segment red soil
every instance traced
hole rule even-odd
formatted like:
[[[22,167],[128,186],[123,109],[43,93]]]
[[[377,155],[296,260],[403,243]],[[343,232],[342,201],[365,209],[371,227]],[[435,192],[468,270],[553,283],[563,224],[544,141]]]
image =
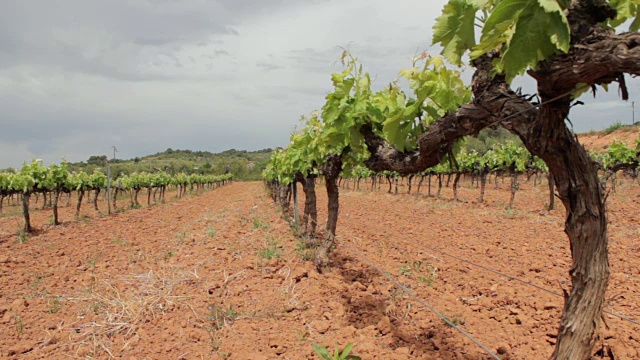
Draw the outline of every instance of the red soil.
[[[579,135],[579,142],[584,145],[587,150],[602,151],[609,145],[615,141],[626,143],[628,147],[635,148],[636,146],[636,141],[640,136],[640,128],[623,128],[625,129],[615,131],[609,134],[601,132]]]
[[[556,292],[569,288],[568,273],[571,262],[568,241],[563,232],[564,210],[543,211],[547,187],[525,183],[517,194],[515,211],[503,209],[509,197],[507,182],[497,190],[488,184],[485,204],[450,201],[451,189],[444,188],[441,199],[342,189],[338,235],[340,239],[330,272],[318,275],[310,262],[302,260],[298,243],[260,183],[237,183],[193,197],[176,200],[168,193],[166,204],[100,217],[88,205],[81,212],[91,218],[73,222],[73,207],[61,208],[62,226],[44,226],[51,211],[34,211],[34,225],[41,230],[20,245],[15,232],[22,222],[19,216],[0,217],[0,357],[34,359],[78,358],[175,359],[225,358],[236,359],[317,359],[310,344],[317,343],[332,347],[356,343],[352,353],[368,359],[486,359],[485,353],[358,257],[357,251],[456,323],[505,359],[538,359],[550,356],[563,302],[562,298],[420,247],[420,243],[527,280]],[[640,195],[638,184],[627,183],[609,197],[611,279],[608,294],[608,310],[640,320],[640,231],[638,226]],[[609,348],[618,360],[640,357],[640,326],[605,315],[609,329],[604,328],[596,348]],[[479,193],[465,182],[459,198],[472,202]],[[325,219],[326,196],[318,185],[320,220]],[[4,210],[17,213],[16,206]]]

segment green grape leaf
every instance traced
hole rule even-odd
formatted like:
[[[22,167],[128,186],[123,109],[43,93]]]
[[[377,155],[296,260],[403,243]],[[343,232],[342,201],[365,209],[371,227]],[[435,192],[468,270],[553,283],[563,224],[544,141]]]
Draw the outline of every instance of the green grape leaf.
[[[638,6],[637,9],[637,13],[632,23],[630,24],[629,31],[634,32],[638,32],[636,31],[640,30],[640,6]]]
[[[488,52],[496,49],[509,40],[513,33],[513,28],[520,14],[528,4],[530,0],[504,0],[495,7],[486,21],[484,25],[480,42],[470,54],[470,58],[476,58]]]
[[[443,46],[442,55],[453,64],[460,65],[462,56],[467,50],[471,49],[476,45],[475,38],[475,15],[479,8],[479,4],[483,1],[451,0],[444,7],[441,16],[437,18],[433,28],[433,44],[440,44]]]
[[[638,24],[634,25],[637,21],[639,0],[610,0],[610,6],[616,10],[617,14],[616,19],[610,20],[609,24],[614,27],[616,27],[622,24],[629,19],[635,18],[633,23],[631,24],[630,31],[636,31],[638,30],[631,30]]]
[[[407,147],[407,137],[411,129],[404,124],[403,123],[403,112],[400,112],[394,116],[387,119],[383,124],[383,133],[387,141],[395,146],[399,150],[404,152]]]
[[[475,58],[489,51],[500,48],[503,55],[494,63],[497,71],[505,74],[508,81],[512,80],[515,76],[523,73],[529,68],[535,68],[539,62],[550,57],[559,51],[568,52],[570,45],[570,30],[568,22],[561,6],[556,0],[503,0],[494,8],[485,24],[480,43],[472,52],[470,57]]]

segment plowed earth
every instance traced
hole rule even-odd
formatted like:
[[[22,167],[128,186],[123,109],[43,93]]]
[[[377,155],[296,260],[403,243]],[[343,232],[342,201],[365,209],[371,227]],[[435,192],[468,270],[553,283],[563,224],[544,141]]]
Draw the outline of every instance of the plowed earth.
[[[406,194],[406,187],[400,186],[398,195],[378,191],[342,189],[337,248],[331,270],[319,275],[309,261],[302,260],[309,251],[304,249],[260,183],[237,183],[178,200],[168,193],[166,204],[127,211],[107,218],[86,205],[80,221],[73,220],[73,207],[61,208],[62,226],[45,226],[50,212],[34,211],[34,223],[39,230],[20,244],[15,230],[22,224],[19,216],[0,217],[0,357],[32,359],[83,358],[165,359],[316,359],[311,344],[318,343],[330,347],[356,342],[353,353],[367,359],[488,359],[483,351],[380,273],[396,279],[414,294],[505,359],[543,359],[551,355],[563,302],[563,298],[452,258],[435,249],[528,281],[558,294],[569,289],[570,250],[563,229],[564,210],[543,211],[548,196],[546,185],[522,184],[513,210],[504,210],[509,198],[508,183],[488,184],[485,204],[474,204],[479,192],[463,179],[459,202],[451,201],[451,188],[444,188],[440,199]],[[640,227],[640,185],[628,182],[608,197],[611,279],[607,296],[609,310],[636,320],[640,319]],[[640,357],[640,326],[605,314],[606,324],[595,349],[603,349],[597,358],[633,359]],[[318,185],[320,221],[326,219],[326,196],[322,185]]]

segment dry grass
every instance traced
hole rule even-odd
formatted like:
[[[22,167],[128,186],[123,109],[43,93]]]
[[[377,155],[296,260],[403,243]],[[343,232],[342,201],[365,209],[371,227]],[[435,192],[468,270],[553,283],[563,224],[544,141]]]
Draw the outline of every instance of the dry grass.
[[[79,350],[84,349],[78,356],[115,358],[111,348],[115,337],[121,337],[126,343],[124,347],[128,346],[128,341],[135,335],[139,326],[174,308],[177,304],[185,304],[190,297],[182,295],[175,295],[177,285],[186,282],[193,282],[192,277],[196,274],[187,274],[177,268],[167,268],[156,272],[150,271],[145,274],[126,276],[116,280],[101,280],[94,278],[92,287],[86,291],[84,297],[72,298],[66,300],[81,303],[80,308],[85,310],[78,317],[92,319],[92,321],[72,328],[75,333],[70,336]]]

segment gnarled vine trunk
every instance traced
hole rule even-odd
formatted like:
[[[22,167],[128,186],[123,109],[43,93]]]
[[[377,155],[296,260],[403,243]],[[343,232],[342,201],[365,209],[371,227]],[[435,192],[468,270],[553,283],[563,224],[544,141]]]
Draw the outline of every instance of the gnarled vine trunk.
[[[54,198],[53,199],[53,210],[54,222],[53,222],[56,226],[60,224],[58,214],[58,204],[61,192],[59,189],[56,189],[53,194]]]
[[[453,186],[453,199],[454,201],[458,201],[458,187],[461,174],[460,172],[456,172],[454,179]]]
[[[307,175],[309,176],[302,178],[303,190],[305,196],[304,215],[303,213],[302,223],[306,235],[314,236],[316,230],[318,217],[317,212],[316,198],[315,187],[315,181],[316,175]]]
[[[78,191],[78,198],[76,206],[76,212],[75,216],[77,217],[79,216],[82,202],[85,192],[86,191],[82,189]]]
[[[23,215],[25,220],[24,231],[25,232],[29,233],[33,230],[32,229],[30,221],[29,206],[29,202],[31,194],[30,192],[25,192],[22,197]]]
[[[100,188],[96,188],[94,191],[93,203],[95,211],[99,211],[98,204],[97,206],[98,199],[100,192]]]
[[[486,186],[487,178],[487,173],[486,171],[482,171],[479,176],[480,176],[480,195],[478,199],[478,203],[480,203],[480,204],[484,202],[484,198]]]
[[[573,262],[570,272],[572,288],[565,302],[558,335],[558,341],[552,357],[556,359],[585,359],[589,358],[595,335],[599,325],[609,276],[607,229],[604,197],[597,174],[597,169],[585,150],[566,127],[564,123],[570,107],[570,98],[568,97],[542,107],[535,122],[524,135],[519,134],[530,151],[544,160],[553,176],[560,197],[566,209],[565,231],[569,237]],[[556,95],[552,90],[541,86],[539,90],[543,101],[548,101]]]
[[[328,157],[323,169],[328,200],[328,216],[324,238],[319,247],[317,248],[314,263],[320,272],[329,265],[329,255],[335,246],[335,236],[337,224],[339,208],[339,189],[337,182],[339,175],[342,170],[342,164],[341,155],[332,155]]]
[[[514,170],[516,169],[510,169],[511,180],[510,189],[510,200],[507,209],[512,209],[515,201],[515,197],[516,193],[519,188],[518,181],[518,175],[517,171]]]
[[[416,190],[416,195],[419,195],[420,194],[420,190],[425,176],[423,175],[421,175],[420,180],[418,184],[417,191]]]

